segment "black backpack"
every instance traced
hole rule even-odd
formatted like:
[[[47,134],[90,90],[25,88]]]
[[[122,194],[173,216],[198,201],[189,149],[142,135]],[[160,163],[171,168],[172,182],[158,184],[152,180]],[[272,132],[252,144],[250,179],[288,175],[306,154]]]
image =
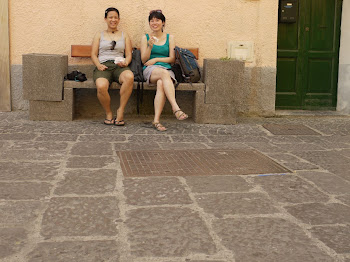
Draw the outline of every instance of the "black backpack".
[[[134,81],[137,82],[137,111],[138,115],[140,111],[139,105],[142,104],[143,100],[143,91],[144,87],[143,84],[145,81],[143,75],[143,67],[141,57],[141,53],[139,49],[134,48],[132,54],[132,60],[129,66],[134,75]],[[142,89],[139,87],[142,86]]]
[[[73,80],[79,82],[83,82],[87,80],[86,75],[83,73],[77,70],[73,71],[72,72],[67,74],[64,79],[67,80]]]
[[[200,71],[195,56],[190,50],[181,48],[176,46],[174,50],[175,50],[175,59],[176,57],[175,63],[172,67],[172,69],[177,77],[175,78],[179,82],[183,82],[194,83],[199,81],[201,77],[200,75]],[[181,71],[181,77],[180,74],[179,67]]]

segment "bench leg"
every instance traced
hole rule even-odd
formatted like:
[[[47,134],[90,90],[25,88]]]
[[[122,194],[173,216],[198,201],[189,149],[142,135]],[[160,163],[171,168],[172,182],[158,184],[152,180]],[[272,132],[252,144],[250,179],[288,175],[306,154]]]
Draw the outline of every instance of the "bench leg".
[[[195,123],[202,124],[236,124],[236,114],[235,107],[231,104],[205,104],[205,91],[196,91],[195,95],[194,104],[194,112],[193,116]]]
[[[74,114],[74,89],[70,88],[64,88],[64,99],[61,101],[45,101],[31,100],[29,104],[29,112],[30,120],[55,121],[72,121]]]

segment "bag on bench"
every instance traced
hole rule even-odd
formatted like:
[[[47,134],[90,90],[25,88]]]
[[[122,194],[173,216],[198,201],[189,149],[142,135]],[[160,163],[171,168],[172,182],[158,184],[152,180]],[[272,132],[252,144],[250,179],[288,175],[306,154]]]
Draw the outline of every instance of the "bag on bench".
[[[67,80],[73,80],[79,82],[83,82],[87,80],[86,75],[83,73],[77,70],[75,70],[68,74],[67,75],[64,79]]]
[[[143,84],[145,81],[143,75],[143,67],[141,57],[141,53],[139,49],[134,48],[132,54],[132,60],[130,64],[129,63],[129,68],[130,68],[134,75],[134,81],[137,82],[137,113],[139,114],[140,109],[139,108],[140,102],[142,105],[143,99],[143,91],[144,87]],[[142,89],[140,88],[140,84],[141,82]]]
[[[175,74],[177,82],[183,82],[194,83],[199,81],[201,77],[200,75],[200,71],[195,56],[190,50],[181,48],[176,46],[174,50],[175,50],[175,64],[171,67]],[[179,67],[181,71],[181,76],[179,76],[180,74]]]

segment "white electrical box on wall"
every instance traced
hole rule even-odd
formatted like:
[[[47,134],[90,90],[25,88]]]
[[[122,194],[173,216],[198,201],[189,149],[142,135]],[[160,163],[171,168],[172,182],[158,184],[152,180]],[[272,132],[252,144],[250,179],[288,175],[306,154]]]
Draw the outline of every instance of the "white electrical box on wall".
[[[254,46],[253,42],[249,41],[230,41],[229,43],[228,41],[227,56],[230,58],[246,62],[253,62],[254,58],[254,53],[253,46]]]

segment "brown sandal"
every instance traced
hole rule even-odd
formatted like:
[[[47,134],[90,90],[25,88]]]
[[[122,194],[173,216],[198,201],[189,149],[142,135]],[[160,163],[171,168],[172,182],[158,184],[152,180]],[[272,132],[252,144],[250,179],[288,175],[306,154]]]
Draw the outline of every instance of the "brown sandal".
[[[153,127],[158,131],[163,132],[167,130],[161,123],[157,122],[152,122]]]
[[[188,118],[188,115],[185,113],[180,109],[178,111],[177,109],[174,113],[175,117],[178,118],[176,119],[181,121],[184,120]],[[176,113],[181,112],[178,114]]]
[[[114,117],[113,119],[105,119],[104,122],[105,125],[114,125],[115,121]]]

